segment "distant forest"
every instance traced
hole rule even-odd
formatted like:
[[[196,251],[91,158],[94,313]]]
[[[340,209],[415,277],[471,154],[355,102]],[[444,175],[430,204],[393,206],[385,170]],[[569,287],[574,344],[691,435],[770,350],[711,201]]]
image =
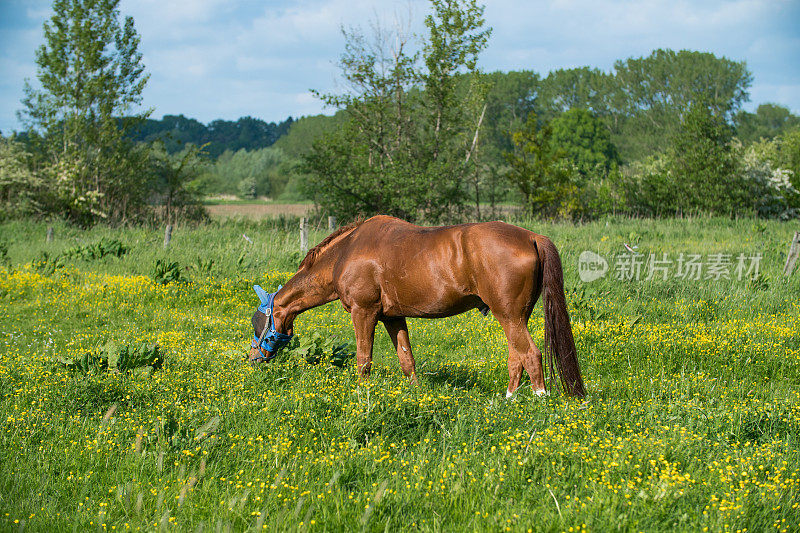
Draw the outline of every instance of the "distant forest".
[[[211,158],[215,160],[225,151],[254,150],[271,146],[279,138],[287,133],[294,121],[291,116],[280,123],[268,122],[252,117],[242,117],[235,121],[215,120],[206,125],[192,118],[188,118],[183,115],[165,115],[161,120],[147,118],[130,133],[132,139],[138,142],[149,143],[158,140],[162,141],[167,152],[173,154],[181,151],[188,145],[205,146],[204,151]]]
[[[708,104],[722,117],[731,134],[744,147],[778,138],[800,127],[800,118],[782,105],[767,103],[759,105],[753,113],[742,109],[752,80],[744,64],[702,52],[657,50],[649,56],[618,61],[611,73],[587,67],[555,70],[544,77],[533,71],[494,72],[481,75],[487,87],[485,116],[479,138],[481,158],[486,176],[481,180],[481,197],[486,201],[519,201],[519,191],[507,179],[490,180],[492,172],[503,174],[508,168],[507,155],[516,151],[512,133],[522,131],[529,116],[534,116],[538,127],[554,126],[553,142],[570,155],[577,168],[588,163],[637,171],[669,151],[683,129],[685,116],[701,93],[714,96]],[[190,146],[201,147],[205,158],[198,182],[205,194],[231,194],[246,198],[266,196],[291,202],[314,197],[305,189],[304,160],[316,142],[342,128],[349,118],[347,108],[332,114],[287,119],[277,123],[246,116],[235,121],[215,120],[207,125],[181,115],[146,120],[131,136],[138,142],[162,141],[168,154],[179,154]],[[469,76],[461,76],[459,82],[465,89],[470,83]]]

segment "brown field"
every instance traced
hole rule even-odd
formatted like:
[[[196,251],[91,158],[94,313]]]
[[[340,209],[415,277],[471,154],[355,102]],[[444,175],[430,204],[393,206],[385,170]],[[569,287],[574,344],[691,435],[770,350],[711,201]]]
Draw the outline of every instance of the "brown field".
[[[309,214],[313,209],[313,204],[305,203],[236,203],[213,205],[206,205],[205,207],[211,217],[220,219],[236,217],[243,217],[253,219],[259,219],[273,217],[281,215],[294,216],[301,216]],[[495,206],[493,210],[488,204],[481,207],[482,218],[507,220],[522,213],[518,206],[502,205]],[[219,197],[225,199],[226,197]]]
[[[300,216],[306,214],[313,209],[313,204],[273,204],[256,203],[252,204],[235,204],[207,205],[205,207],[211,217],[218,218],[244,217],[249,218],[256,219],[272,217],[281,215]]]

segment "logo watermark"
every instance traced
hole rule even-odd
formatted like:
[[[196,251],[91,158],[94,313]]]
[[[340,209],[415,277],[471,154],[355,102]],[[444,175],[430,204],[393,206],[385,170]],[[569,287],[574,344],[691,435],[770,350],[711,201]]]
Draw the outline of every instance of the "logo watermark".
[[[589,282],[594,281],[605,276],[609,267],[608,262],[600,255],[591,251],[584,251],[580,254],[579,259],[578,268],[581,281],[588,283]]]
[[[583,251],[578,258],[578,270],[581,281],[588,283],[604,277],[608,274],[615,279],[622,281],[647,281],[656,279],[665,281],[669,279],[694,280],[755,280],[759,276],[762,254],[739,254],[713,253],[704,255],[681,252],[675,256],[668,253],[659,253],[641,254],[634,251],[616,254],[611,257],[611,264],[600,254],[590,251]]]

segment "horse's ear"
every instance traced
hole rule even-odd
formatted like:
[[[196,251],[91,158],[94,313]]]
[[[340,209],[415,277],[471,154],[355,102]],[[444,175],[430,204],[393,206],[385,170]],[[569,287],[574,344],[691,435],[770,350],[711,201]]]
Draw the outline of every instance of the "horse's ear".
[[[263,288],[258,285],[254,285],[253,288],[254,290],[257,294],[262,304],[267,304],[269,295],[268,294]]]

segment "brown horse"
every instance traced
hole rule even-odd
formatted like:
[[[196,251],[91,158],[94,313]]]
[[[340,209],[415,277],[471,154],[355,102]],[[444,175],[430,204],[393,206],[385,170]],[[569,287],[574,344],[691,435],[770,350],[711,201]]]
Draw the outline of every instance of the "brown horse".
[[[544,287],[545,343],[551,367],[554,361],[567,395],[582,397],[586,394],[581,376],[564,294],[562,266],[557,249],[547,237],[501,222],[474,223],[443,227],[420,227],[389,216],[375,217],[340,228],[308,252],[295,275],[268,300],[273,320],[268,324],[264,313],[257,311],[253,318],[255,334],[263,339],[268,328],[286,340],[293,334],[294,319],[302,312],[338,299],[351,315],[357,341],[357,368],[363,378],[370,374],[375,329],[378,322],[383,322],[395,347],[404,374],[416,381],[415,365],[405,317],[435,318],[451,316],[476,308],[486,313],[490,310],[500,323],[508,340],[509,397],[519,386],[523,368],[528,372],[534,392],[545,394],[545,382],[541,352],[533,342],[527,324],[535,303]],[[261,345],[254,341],[250,354],[251,361],[270,359],[282,344]]]

